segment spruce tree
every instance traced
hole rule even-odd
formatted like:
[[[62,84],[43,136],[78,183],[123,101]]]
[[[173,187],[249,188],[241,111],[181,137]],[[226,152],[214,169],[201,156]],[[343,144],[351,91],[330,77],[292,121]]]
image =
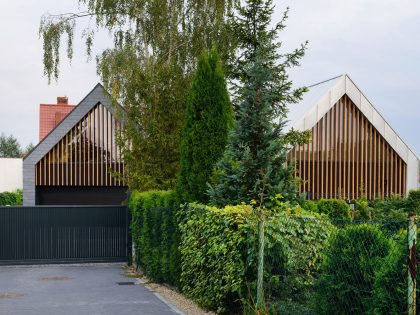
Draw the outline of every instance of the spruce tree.
[[[216,173],[218,177],[208,191],[212,203],[219,206],[256,200],[263,201],[269,196],[281,194],[288,199],[293,199],[296,194],[296,188],[292,166],[286,166],[286,156],[290,147],[284,128],[289,104],[298,103],[306,88],[293,89],[292,82],[287,73],[288,68],[299,65],[299,61],[303,56],[306,48],[306,44],[290,53],[280,54],[281,42],[277,41],[278,34],[285,26],[288,11],[284,12],[283,19],[270,29],[271,17],[274,9],[272,0],[246,0],[244,5],[237,8],[238,14],[232,19],[232,29],[238,39],[240,55],[234,67],[234,77],[239,83],[236,87],[234,105],[237,112],[236,126],[229,138],[227,150],[218,165]]]
[[[222,156],[227,144],[228,132],[233,125],[233,113],[219,56],[213,49],[210,53],[203,53],[199,58],[196,72],[194,77],[186,110],[184,132],[181,150],[181,163],[177,186],[178,197],[183,201],[196,201],[204,203],[209,200],[206,194],[207,186],[215,166]]]

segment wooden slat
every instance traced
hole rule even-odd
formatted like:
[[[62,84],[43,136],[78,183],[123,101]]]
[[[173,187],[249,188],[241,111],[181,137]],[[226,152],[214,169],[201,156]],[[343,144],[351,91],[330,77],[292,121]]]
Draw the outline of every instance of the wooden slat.
[[[311,177],[312,195],[312,199],[316,199],[315,192],[315,148],[314,141],[316,141],[316,127],[313,127],[312,130],[312,142],[311,146],[312,156],[312,164],[311,171],[312,177]]]
[[[360,138],[361,140],[360,133],[360,112],[357,108],[356,111],[356,140],[355,138],[356,144],[356,157],[357,161],[354,161],[356,169],[356,195],[356,199],[360,197],[360,159],[361,161],[360,154]]]
[[[343,127],[342,112],[343,102],[341,98],[339,102],[338,120],[337,120],[339,125],[338,128],[339,132],[338,133],[338,145],[339,143],[338,152],[338,183],[337,187],[338,191],[338,197],[343,194],[342,193],[342,164],[343,158],[342,153],[343,145],[343,130],[342,125]]]

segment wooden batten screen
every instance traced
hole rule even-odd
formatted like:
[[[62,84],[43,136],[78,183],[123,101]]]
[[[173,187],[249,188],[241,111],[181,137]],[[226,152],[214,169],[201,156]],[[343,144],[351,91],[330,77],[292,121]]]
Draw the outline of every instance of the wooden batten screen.
[[[394,195],[406,195],[406,179],[407,165],[385,140],[362,113],[354,104],[345,94],[312,129],[312,142],[301,146],[296,146],[289,152],[289,161],[295,161],[295,176],[301,178],[302,182],[299,188],[299,192],[306,192],[309,199],[334,198],[356,199],[364,194],[368,199],[372,199]]]
[[[36,186],[124,186],[120,176],[115,176],[124,173],[121,150],[117,143],[117,137],[121,136],[121,125],[103,105],[98,104],[71,129],[36,165]]]

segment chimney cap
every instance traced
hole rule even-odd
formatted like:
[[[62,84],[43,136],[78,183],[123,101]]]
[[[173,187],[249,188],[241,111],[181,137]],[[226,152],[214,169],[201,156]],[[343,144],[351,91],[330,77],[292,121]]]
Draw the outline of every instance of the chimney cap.
[[[68,97],[66,96],[58,96],[57,99],[57,104],[68,104]]]

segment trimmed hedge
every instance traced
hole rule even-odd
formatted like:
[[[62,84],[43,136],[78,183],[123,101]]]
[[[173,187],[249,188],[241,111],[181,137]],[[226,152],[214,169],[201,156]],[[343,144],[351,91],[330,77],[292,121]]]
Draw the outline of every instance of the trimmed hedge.
[[[141,267],[146,276],[157,282],[163,282],[175,285],[178,283],[180,270],[179,265],[179,252],[178,250],[179,238],[176,219],[177,206],[176,199],[176,195],[174,191],[151,191],[147,192],[133,192],[130,199],[129,206],[131,210],[132,216],[131,228],[133,241],[136,247],[136,264]]]
[[[185,209],[184,219],[180,226],[181,242],[181,288],[184,293],[204,307],[222,313],[237,313],[253,304],[250,300],[255,299],[258,244],[257,239],[257,223],[253,207],[247,205],[229,206],[221,209],[202,205],[192,204]],[[269,307],[274,308],[284,314],[292,314],[294,310],[305,308],[312,293],[322,254],[328,244],[329,235],[337,228],[324,218],[315,217],[309,213],[285,203],[286,209],[280,214],[273,213],[266,218],[265,239],[264,284],[265,294],[270,297]],[[292,215],[298,212],[312,217],[296,217]]]
[[[181,290],[189,297],[195,300],[203,307],[222,313],[240,308],[240,298],[244,283],[245,267],[244,256],[247,246],[247,225],[244,217],[252,212],[252,207],[244,205],[238,206],[230,206],[220,209],[214,207],[192,204],[185,208],[183,220],[180,226],[181,241],[180,245],[181,259]]]
[[[280,215],[269,217],[266,222],[265,251],[265,283],[264,287],[270,307],[274,307],[276,314],[304,314],[310,312],[308,302],[313,294],[315,281],[318,274],[321,260],[323,253],[327,246],[331,234],[336,230],[336,226],[331,223],[330,220],[320,217],[314,217],[318,214],[311,214],[307,213],[300,217]],[[255,278],[256,265],[252,271]],[[254,293],[256,288],[254,285]]]
[[[0,206],[11,205],[9,206],[22,205],[23,201],[23,195],[22,190],[18,190],[14,192],[4,192],[0,193]]]
[[[372,306],[372,314],[407,314],[407,245],[407,232],[402,232],[397,240],[397,244],[385,259],[379,270],[377,272],[374,287],[374,294]],[[416,296],[417,294],[417,309],[420,309],[420,298],[419,300],[420,289],[417,285]],[[417,257],[420,252],[420,244],[417,242]],[[419,273],[417,271],[417,283],[419,283],[420,279]],[[417,233],[417,239],[419,239],[420,233]]]
[[[361,224],[359,225],[350,225],[345,228],[340,229],[333,235],[320,268],[319,279],[316,286],[317,292],[314,303],[318,314],[365,314],[369,312],[372,306],[373,300],[373,292],[375,280],[375,273],[381,264],[381,260],[387,256],[395,245],[380,229],[379,227],[373,224]]]
[[[350,213],[350,207],[347,203],[347,202],[341,199],[320,199],[317,203],[317,209],[318,213],[325,214],[330,218],[335,219],[349,219],[351,218]]]

